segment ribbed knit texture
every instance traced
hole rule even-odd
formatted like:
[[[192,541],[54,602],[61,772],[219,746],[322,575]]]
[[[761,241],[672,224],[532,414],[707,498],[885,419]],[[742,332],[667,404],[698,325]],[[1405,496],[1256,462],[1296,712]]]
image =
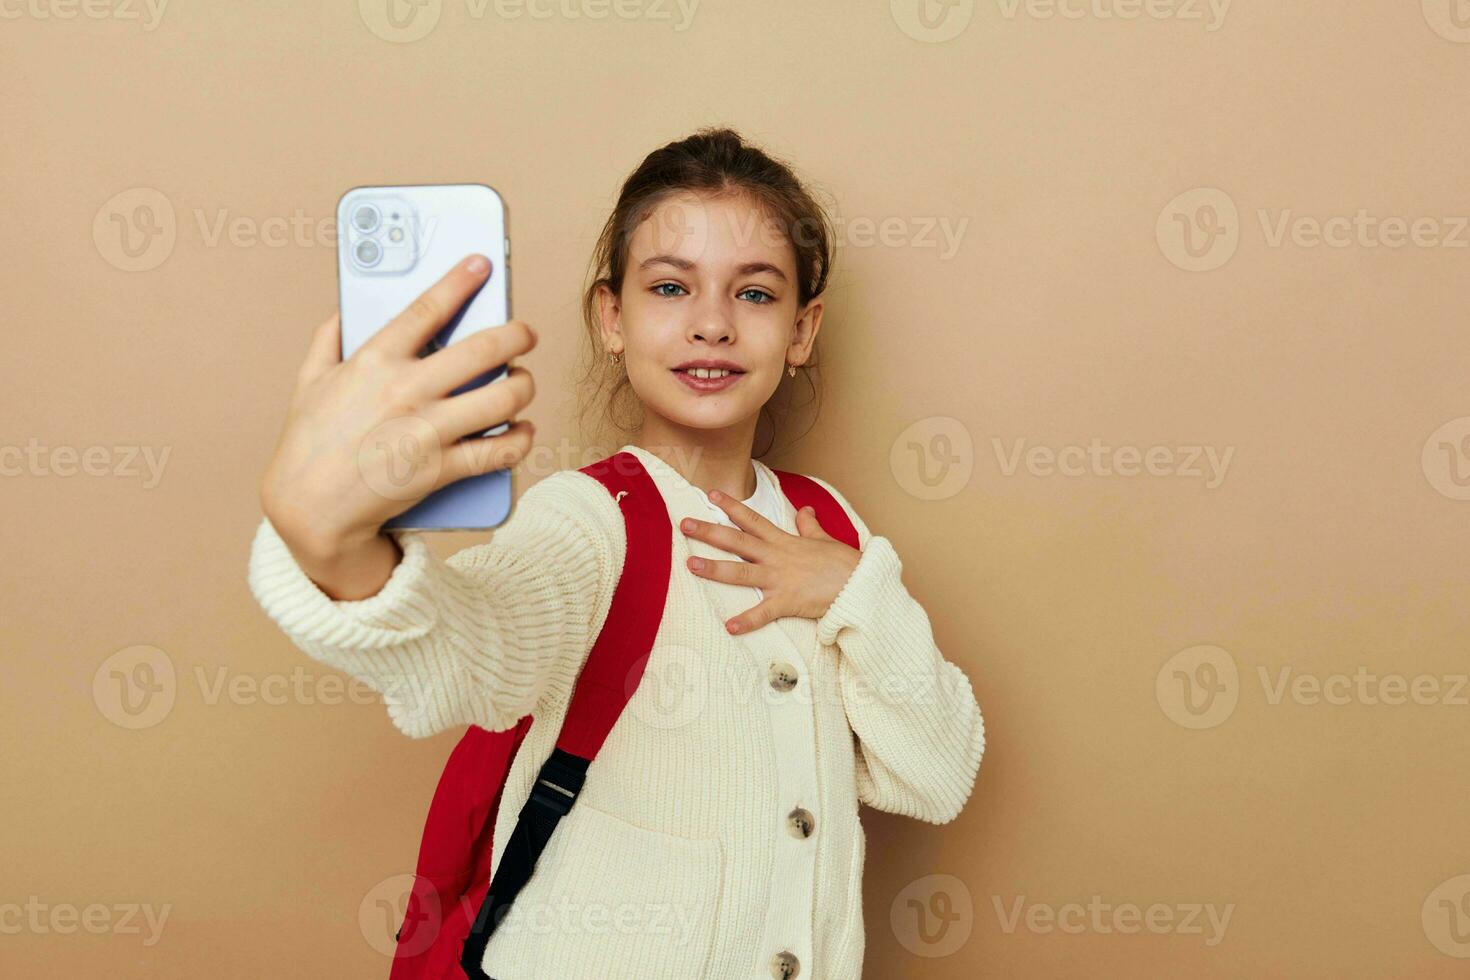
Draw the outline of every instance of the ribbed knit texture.
[[[708,498],[659,458],[632,445],[667,504],[675,542],[667,608],[643,680],[588,772],[586,785],[487,949],[484,969],[497,980],[768,978],[777,952],[795,952],[803,980],[857,980],[864,951],[861,883],[865,844],[857,803],[937,824],[953,820],[969,798],[984,749],[984,723],[968,677],[936,648],[928,616],[901,583],[901,564],[889,540],[873,534],[833,486],[814,477],[839,500],[858,530],[863,555],[840,594],[819,621],[787,617],[746,635],[730,636],[722,622],[759,602],[755,589],[701,579],[686,568],[690,553],[722,561],[735,557],[687,537],[677,525],[685,515],[710,521]],[[360,601],[332,601],[306,577],[268,521],[261,523],[250,555],[249,582],[259,603],[303,652],[382,691],[392,723],[409,736],[422,737],[469,723],[502,730],[529,712],[536,718],[512,768],[497,819],[495,863],[561,724],[573,682],[610,606],[627,547],[620,511],[603,485],[573,469],[551,475],[524,492],[490,540],[440,561],[417,532],[397,532],[405,557],[379,594]],[[805,839],[787,830],[793,806],[811,812],[815,830]],[[796,534],[794,507],[782,496],[782,527]],[[771,677],[794,667],[796,686],[781,691]]]

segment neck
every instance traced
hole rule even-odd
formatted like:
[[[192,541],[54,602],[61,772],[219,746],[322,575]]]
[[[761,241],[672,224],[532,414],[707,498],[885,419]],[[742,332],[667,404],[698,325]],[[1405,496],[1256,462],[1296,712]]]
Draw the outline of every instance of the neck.
[[[717,490],[743,502],[756,492],[756,479],[750,450],[752,433],[682,429],[646,424],[630,442],[640,448],[659,457],[692,485],[704,491]]]

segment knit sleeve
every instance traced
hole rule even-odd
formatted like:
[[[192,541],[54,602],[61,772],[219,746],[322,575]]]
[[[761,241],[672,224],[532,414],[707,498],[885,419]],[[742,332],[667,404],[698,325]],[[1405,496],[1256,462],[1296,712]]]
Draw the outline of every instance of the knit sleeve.
[[[850,504],[830,484],[814,477],[840,502],[857,529],[862,556],[846,584],[816,626],[820,642],[839,647],[839,684],[848,721],[857,738],[857,784],[859,801],[881,810],[940,824],[956,818],[971,794],[985,747],[984,720],[967,674],[937,649],[928,615],[901,583],[902,565],[889,539],[872,534]]]
[[[540,480],[515,500],[511,516],[482,544],[463,549],[444,561],[430,553],[425,532],[393,532],[404,555],[379,593],[361,600],[332,600],[306,575],[268,519],[261,521],[252,545],[248,575],[251,591],[265,611],[304,654],[360,680],[382,694],[392,722],[409,737],[424,737],[455,726],[474,723],[489,730],[507,730],[546,699],[567,694],[606,616],[627,549],[620,509],[598,480],[580,471],[566,469]]]

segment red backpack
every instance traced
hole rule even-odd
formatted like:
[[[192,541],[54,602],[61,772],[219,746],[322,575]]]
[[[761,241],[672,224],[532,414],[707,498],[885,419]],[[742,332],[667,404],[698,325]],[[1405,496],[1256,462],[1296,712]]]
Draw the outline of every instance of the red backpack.
[[[605,622],[575,683],[556,745],[542,765],[491,881],[494,822],[510,767],[534,717],[526,715],[511,729],[493,732],[471,724],[448,758],[428,811],[412,887],[399,933],[389,980],[488,980],[480,968],[490,936],[531,874],[557,823],[572,808],[585,779],[587,769],[640,682],[663,614],[670,574],[672,526],[659,489],[634,454],[621,452],[580,469],[602,482],[622,510],[626,534],[626,560]],[[802,475],[776,470],[783,493],[798,508],[812,506],[825,532],[857,549],[857,532],[838,501],[817,482]]]

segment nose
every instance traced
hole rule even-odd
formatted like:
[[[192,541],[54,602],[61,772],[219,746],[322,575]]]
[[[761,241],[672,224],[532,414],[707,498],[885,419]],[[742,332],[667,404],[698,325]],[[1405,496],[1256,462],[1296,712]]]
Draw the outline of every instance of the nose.
[[[728,306],[724,297],[716,292],[705,293],[696,309],[690,332],[691,338],[709,343],[717,343],[725,341],[733,341],[735,335],[733,320]]]

